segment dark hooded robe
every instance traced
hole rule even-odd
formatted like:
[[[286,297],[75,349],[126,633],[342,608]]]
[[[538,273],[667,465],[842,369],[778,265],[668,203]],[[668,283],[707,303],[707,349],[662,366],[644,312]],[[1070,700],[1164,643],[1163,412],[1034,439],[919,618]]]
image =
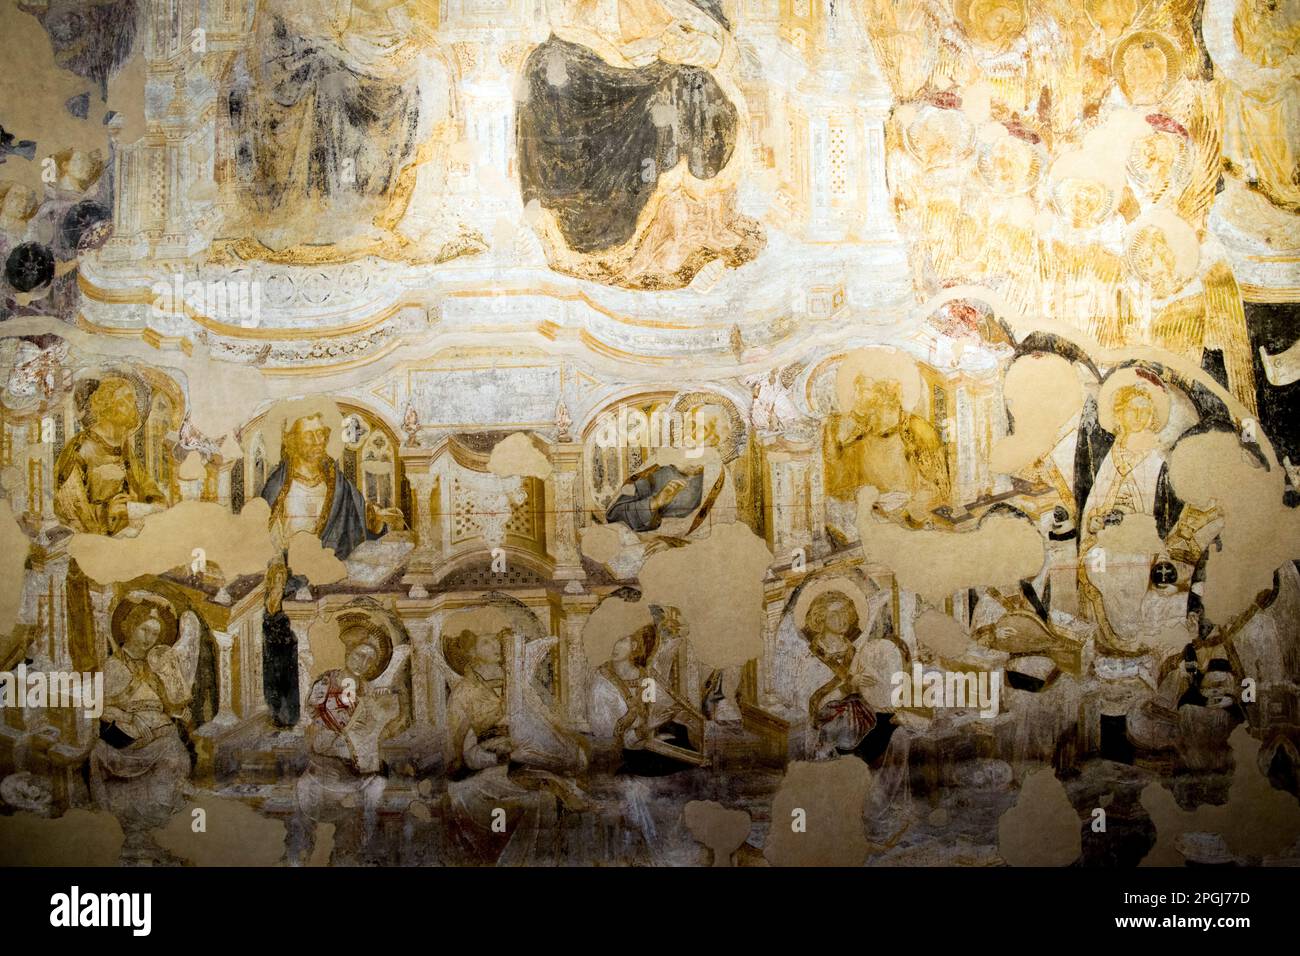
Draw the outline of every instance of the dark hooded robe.
[[[562,235],[572,250],[585,254],[613,249],[634,237],[638,215],[653,195],[660,176],[686,159],[690,173],[698,179],[712,179],[729,163],[737,140],[738,111],[707,69],[658,61],[632,70],[613,67],[587,48],[552,36],[532,52],[524,66],[525,99],[518,109],[517,145],[523,202],[535,200],[554,213]],[[731,27],[715,0],[690,1],[728,31]],[[668,107],[675,121],[656,124],[652,111]]]
[[[414,76],[401,85],[366,73],[311,37],[299,36],[284,18],[271,11],[260,15],[250,79],[232,91],[225,106],[239,141],[238,159],[251,184],[251,194],[263,214],[319,198],[330,198],[343,191],[370,197],[386,197],[405,163],[414,155],[419,118],[419,89]]]

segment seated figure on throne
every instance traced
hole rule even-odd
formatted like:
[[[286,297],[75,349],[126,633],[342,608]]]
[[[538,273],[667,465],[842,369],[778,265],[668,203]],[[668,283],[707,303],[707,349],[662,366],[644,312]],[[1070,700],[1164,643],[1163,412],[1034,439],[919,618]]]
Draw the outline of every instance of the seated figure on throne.
[[[149,852],[149,831],[165,825],[184,802],[192,760],[178,728],[187,720],[198,651],[196,638],[190,638],[185,647],[177,638],[177,622],[170,608],[163,603],[145,600],[122,603],[112,616],[112,652],[104,666],[104,705],[98,738],[90,755],[90,790],[97,806],[115,815],[123,825],[126,853]]]
[[[288,862],[299,865],[312,853],[317,823],[340,814],[351,819],[359,806],[362,826],[358,844],[364,855],[372,850],[377,830],[379,804],[386,786],[378,746],[387,729],[399,715],[399,700],[393,691],[375,689],[372,683],[384,673],[392,658],[392,641],[382,629],[352,625],[339,635],[346,649],[345,667],[328,671],[315,680],[305,705],[312,718],[307,733],[309,764],[295,786],[297,808],[289,830]]]
[[[1205,7],[1205,43],[1214,63],[1216,77],[1221,77],[1225,117],[1224,154],[1229,170],[1279,209],[1300,214],[1300,69],[1300,22],[1293,2],[1258,3],[1211,0]]]
[[[54,511],[59,520],[75,532],[86,534],[115,535],[125,532],[148,513],[166,507],[166,496],[135,453],[134,437],[142,424],[135,387],[126,379],[109,375],[99,382],[86,403],[85,427],[63,447],[55,466]],[[73,666],[80,671],[99,668],[89,581],[75,560],[70,563],[67,579],[69,645]]]
[[[1191,578],[1203,552],[1223,527],[1218,508],[1200,509],[1185,504],[1176,497],[1168,477],[1168,463],[1159,436],[1169,417],[1169,391],[1155,374],[1145,369],[1122,369],[1110,375],[1099,396],[1098,425],[1085,427],[1085,431],[1103,430],[1113,435],[1108,447],[1095,436],[1079,441],[1082,459],[1101,458],[1094,470],[1084,459],[1075,467],[1079,478],[1092,481],[1079,496],[1086,500],[1081,513],[1079,556],[1080,593],[1098,628],[1099,649],[1119,657],[1145,654],[1149,640],[1191,624],[1189,600]],[[1141,529],[1143,523],[1149,525],[1148,553],[1129,555],[1107,553],[1104,537],[1110,528]],[[1194,628],[1186,640],[1197,638]]]
[[[361,543],[378,538],[389,528],[401,522],[400,509],[381,509],[369,503],[328,452],[331,430],[322,413],[300,416],[287,423],[282,436],[282,461],[264,483],[259,495],[271,505],[271,537],[281,555],[270,567],[266,577],[266,612],[262,618],[264,688],[274,724],[289,727],[297,721],[298,642],[281,607],[281,599],[304,588],[308,580],[287,566],[290,542],[299,532],[313,535],[340,560],[346,560]]]
[[[271,505],[272,536],[278,547],[287,551],[291,537],[300,532],[309,532],[320,539],[323,547],[332,549],[337,559],[344,560],[364,541],[376,538],[400,521],[400,509],[381,509],[367,502],[357,488],[330,456],[328,447],[332,430],[320,413],[294,419],[284,430],[282,442],[283,460],[267,479],[259,495]]]
[[[743,100],[731,76],[737,55],[730,24],[716,0],[550,0],[552,36],[532,52],[524,67],[525,100],[518,106],[517,143],[523,202],[541,206],[536,222],[553,269],[572,275],[629,288],[662,289],[686,286],[706,264],[718,259],[734,267],[754,259],[765,240],[759,223],[735,210],[735,188],[744,152]]]
[[[890,517],[914,527],[924,524],[933,509],[948,502],[951,487],[946,454],[938,431],[925,419],[909,410],[915,403],[907,400],[903,382],[894,377],[876,376],[867,370],[847,377],[842,366],[840,378],[852,384],[847,391],[840,382],[840,410],[828,415],[823,431],[823,452],[831,534],[843,543],[856,541],[857,493],[869,485],[881,492],[877,507]]]
[[[165,495],[136,456],[132,440],[141,423],[135,388],[125,378],[105,377],[89,397],[87,427],[65,446],[56,465],[54,508],[60,520],[77,532],[89,534],[117,534],[129,525],[132,513],[146,510],[143,506],[163,504]]]
[[[479,862],[506,864],[528,863],[546,851],[540,842],[548,825],[553,825],[558,802],[575,811],[587,808],[585,796],[569,777],[586,766],[586,755],[579,741],[544,714],[511,712],[504,644],[512,634],[508,629],[496,634],[476,634],[470,629],[444,641],[444,654],[450,668],[462,677],[449,694],[448,709],[451,749],[448,790],[449,811],[459,849],[469,858]],[[519,694],[526,708],[529,695]]]
[[[245,221],[232,225],[237,239],[229,250],[238,257],[300,263],[338,262],[373,255],[413,262],[436,262],[483,249],[482,240],[451,220],[437,199],[445,173],[445,147],[454,130],[452,83],[447,65],[434,49],[436,8],[421,0],[270,0],[259,5],[253,57],[244,80],[237,82],[228,99],[239,165],[249,184]]]

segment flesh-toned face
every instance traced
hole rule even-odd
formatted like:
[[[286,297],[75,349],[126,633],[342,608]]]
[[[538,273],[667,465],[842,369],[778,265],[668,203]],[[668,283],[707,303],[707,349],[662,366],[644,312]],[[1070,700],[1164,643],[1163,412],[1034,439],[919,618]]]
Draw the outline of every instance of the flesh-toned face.
[[[136,657],[142,657],[157,644],[161,636],[162,630],[161,622],[156,617],[148,617],[141,621],[134,629],[128,637],[126,650]]]
[[[667,639],[686,636],[688,632],[687,626],[676,609],[666,609],[663,616],[658,625],[658,632],[661,638]]]
[[[1137,103],[1154,103],[1163,93],[1167,75],[1168,64],[1165,53],[1157,46],[1146,47],[1134,45],[1126,51],[1123,58],[1123,68],[1124,78],[1129,90],[1130,98]]]
[[[954,111],[942,111],[928,114],[908,127],[908,134],[914,152],[924,166],[929,167],[952,162],[961,154],[967,131],[961,116]]]
[[[1137,434],[1150,430],[1155,422],[1155,410],[1150,398],[1139,393],[1117,399],[1115,410],[1116,418],[1122,432],[1129,434]]]
[[[837,601],[828,607],[825,617],[825,627],[827,633],[841,636],[847,633],[850,623],[849,607],[845,602]]]
[[[1172,293],[1177,285],[1177,260],[1166,236],[1161,230],[1152,228],[1144,232],[1135,250],[1135,268],[1139,275],[1146,280],[1156,294],[1163,296]]]
[[[1062,183],[1062,206],[1074,226],[1082,227],[1094,224],[1103,213],[1108,205],[1109,191],[1103,183],[1087,179],[1071,179]]]
[[[978,0],[970,7],[974,31],[979,39],[991,44],[1000,45],[1007,43],[1022,32],[1025,25],[1023,9],[1011,0]]]
[[[292,461],[319,462],[326,457],[330,434],[330,430],[318,416],[296,420],[286,436],[287,451]]]
[[[702,408],[693,411],[689,416],[685,426],[689,446],[700,448],[707,447],[720,447],[728,426],[720,411],[709,408]]]
[[[1009,140],[995,149],[990,158],[993,180],[998,187],[1010,191],[1016,189],[1028,178],[1033,161],[1027,150],[1020,148],[1014,140]]]
[[[25,221],[31,218],[34,211],[34,196],[29,189],[15,184],[5,194],[3,203],[0,207],[0,216],[7,220],[14,221]]]
[[[1133,150],[1133,167],[1149,190],[1158,190],[1169,182],[1179,155],[1179,144],[1172,134],[1157,132],[1142,138],[1135,143]]]
[[[884,379],[869,379],[860,376],[855,385],[855,413],[866,420],[869,427],[876,432],[883,432],[897,423],[902,413],[901,385],[895,381]]]
[[[1015,12],[1000,5],[990,12],[986,20],[986,33],[992,39],[1005,39],[1018,31],[1019,19]]]
[[[353,646],[348,652],[345,661],[345,666],[350,673],[359,676],[365,674],[373,665],[378,656],[374,647],[368,643],[362,643]]]
[[[475,662],[482,664],[500,664],[503,659],[502,641],[495,635],[489,634],[478,635],[475,644]]]
[[[126,431],[134,430],[139,424],[139,411],[136,404],[134,391],[130,384],[119,380],[103,382],[96,391],[91,400],[92,413],[96,422]]]
[[[94,173],[94,162],[90,156],[83,151],[77,150],[70,155],[65,168],[67,175],[75,181],[87,181]]]

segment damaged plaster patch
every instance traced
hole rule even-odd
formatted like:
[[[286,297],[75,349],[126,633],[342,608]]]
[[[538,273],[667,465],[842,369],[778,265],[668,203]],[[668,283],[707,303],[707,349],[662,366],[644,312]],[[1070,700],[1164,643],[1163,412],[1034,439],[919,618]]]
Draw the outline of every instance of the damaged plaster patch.
[[[864,830],[863,809],[871,784],[871,773],[866,764],[856,759],[843,759],[826,762],[796,762],[789,765],[783,781],[773,800],[770,829],[764,852],[766,859],[775,866],[861,866],[866,860],[869,849]],[[801,820],[804,830],[797,830]]]
[[[552,466],[548,458],[537,446],[528,434],[521,432],[515,432],[500,442],[492,449],[487,468],[491,473],[500,477],[532,477],[543,479],[548,478],[552,471]]]
[[[588,618],[582,632],[583,644],[588,664],[593,668],[598,667],[609,659],[617,641],[652,623],[648,603],[625,601],[612,597],[604,600]]]
[[[115,817],[108,812],[73,809],[57,818],[49,819],[23,811],[10,816],[0,816],[0,866],[113,866],[117,864],[124,841],[122,829]]]
[[[1156,842],[1140,866],[1179,866],[1185,861],[1177,848],[1179,838],[1185,834],[1219,834],[1232,854],[1255,857],[1282,851],[1300,838],[1300,801],[1290,793],[1275,789],[1258,767],[1259,743],[1251,737],[1246,724],[1240,724],[1227,740],[1233,752],[1235,766],[1227,803],[1221,806],[1203,805],[1189,812],[1180,808],[1171,791],[1160,782],[1152,782],[1143,789],[1139,799],[1156,827]]]
[[[1279,466],[1267,471],[1242,445],[1237,435],[1224,432],[1213,432],[1187,437],[1176,446],[1169,457],[1169,474],[1175,493],[1188,504],[1205,510],[1215,505],[1223,512],[1223,525],[1219,537],[1221,550],[1210,548],[1203,599],[1208,618],[1225,624],[1248,607],[1259,593],[1271,590],[1274,570],[1295,556],[1296,543],[1300,538],[1300,512],[1284,505],[1285,473]]]
[[[866,488],[859,494],[857,523],[865,556],[869,561],[883,565],[894,571],[900,587],[915,592],[933,605],[959,590],[984,585],[1005,587],[1036,575],[1044,563],[1044,549],[1040,533],[1032,523],[1015,516],[992,514],[971,532],[953,532],[903,527],[873,515],[872,510],[877,494],[875,488]]]
[[[998,824],[998,844],[1000,856],[1011,866],[1068,866],[1078,858],[1082,851],[1082,822],[1070,802],[1063,785],[1050,768],[1032,772],[1025,777],[1016,804],[1002,815]]]
[[[332,549],[325,548],[318,537],[311,533],[303,531],[296,534],[290,539],[287,562],[294,573],[306,576],[312,585],[326,585],[346,579],[348,572],[347,565],[336,557]]]
[[[994,444],[990,456],[990,468],[995,472],[1013,474],[1034,463],[1050,452],[1060,439],[1063,427],[1083,408],[1083,392],[1075,366],[1060,356],[1041,353],[1024,356],[1012,363],[1006,371],[1003,384],[1003,399],[1014,424],[1014,431]]]
[[[239,800],[210,796],[197,803],[191,803],[171,818],[165,826],[153,832],[159,846],[197,866],[263,867],[276,865],[283,855],[286,829],[283,822],[265,817]],[[204,831],[194,832],[195,809],[204,810]]]
[[[745,842],[751,829],[751,818],[749,813],[743,810],[727,808],[715,801],[690,801],[684,809],[684,820],[693,837],[710,851],[712,865],[716,867],[732,866],[734,854]]]
[[[765,542],[740,522],[715,527],[708,538],[650,556],[640,574],[645,603],[678,607],[690,628],[690,641],[704,667],[719,668],[741,664],[762,654],[763,578],[773,558]]]
[[[160,574],[191,563],[195,549],[203,549],[209,566],[216,565],[228,580],[241,575],[263,573],[276,552],[268,530],[270,506],[261,498],[250,500],[239,514],[232,514],[228,508],[214,502],[186,501],[144,519],[142,528],[137,536],[128,538],[81,534],[73,535],[68,550],[88,577],[101,584],[128,581],[145,574]]]

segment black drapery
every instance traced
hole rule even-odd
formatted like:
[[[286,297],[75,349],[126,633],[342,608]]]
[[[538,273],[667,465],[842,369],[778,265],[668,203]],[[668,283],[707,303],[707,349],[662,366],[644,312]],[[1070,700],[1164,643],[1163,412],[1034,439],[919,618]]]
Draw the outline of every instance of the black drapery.
[[[702,180],[716,176],[730,160],[737,138],[738,112],[708,70],[657,61],[634,70],[612,67],[587,48],[552,37],[532,52],[525,65],[526,100],[520,105],[516,132],[523,202],[535,200],[554,213],[569,248],[585,254],[618,247],[634,235],[638,215],[653,195],[659,176],[685,159],[692,175]],[[725,23],[701,2],[701,9]]]
[[[263,690],[273,723],[277,726],[286,728],[295,726],[300,716],[298,650],[298,642],[286,614],[282,610],[266,615],[263,621]]]

